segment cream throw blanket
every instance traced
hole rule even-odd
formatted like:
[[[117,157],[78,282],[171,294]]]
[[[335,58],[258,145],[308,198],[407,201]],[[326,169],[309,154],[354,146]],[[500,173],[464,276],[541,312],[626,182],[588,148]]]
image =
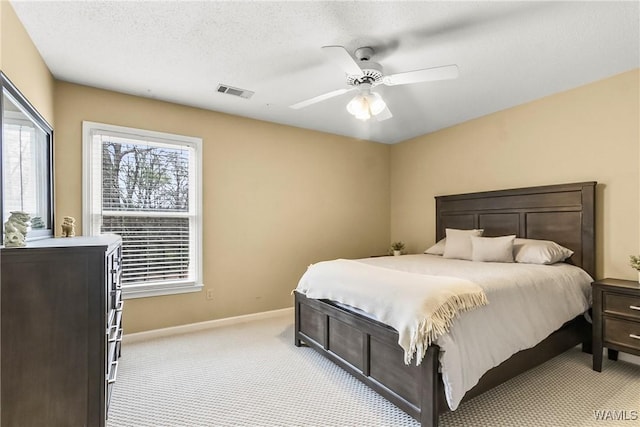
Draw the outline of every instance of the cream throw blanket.
[[[412,273],[364,264],[353,260],[338,259],[310,265],[300,280],[296,290],[313,299],[329,299],[360,309],[374,316],[380,321],[396,329],[399,334],[398,344],[404,349],[404,362],[408,365],[416,354],[416,365],[421,363],[428,346],[436,339],[447,332],[458,313],[488,304],[486,296],[481,287],[468,280],[444,276],[436,276]]]

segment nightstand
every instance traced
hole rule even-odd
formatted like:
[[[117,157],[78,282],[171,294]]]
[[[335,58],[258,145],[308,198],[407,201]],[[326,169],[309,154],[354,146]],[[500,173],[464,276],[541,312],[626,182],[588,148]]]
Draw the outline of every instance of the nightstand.
[[[624,280],[609,278],[593,282],[593,370],[600,372],[602,368],[603,347],[607,347],[609,360],[617,360],[618,351],[624,352],[640,356],[640,283],[636,281]]]

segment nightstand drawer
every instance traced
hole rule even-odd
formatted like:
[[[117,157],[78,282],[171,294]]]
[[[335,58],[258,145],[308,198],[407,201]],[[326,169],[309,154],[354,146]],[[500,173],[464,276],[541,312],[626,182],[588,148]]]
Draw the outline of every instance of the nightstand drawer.
[[[606,318],[605,316],[604,321],[604,342],[615,344],[633,348],[640,351],[640,322],[629,321],[616,319]]]
[[[604,295],[604,312],[608,314],[615,314],[640,320],[640,297],[630,296],[605,292]]]

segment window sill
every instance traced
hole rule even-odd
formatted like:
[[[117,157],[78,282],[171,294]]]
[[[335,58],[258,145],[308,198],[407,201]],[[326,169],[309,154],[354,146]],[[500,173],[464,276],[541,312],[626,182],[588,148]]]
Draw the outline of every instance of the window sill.
[[[203,287],[203,284],[193,283],[165,283],[161,284],[137,285],[125,286],[122,291],[123,299],[130,299],[150,297],[171,295],[201,291]]]

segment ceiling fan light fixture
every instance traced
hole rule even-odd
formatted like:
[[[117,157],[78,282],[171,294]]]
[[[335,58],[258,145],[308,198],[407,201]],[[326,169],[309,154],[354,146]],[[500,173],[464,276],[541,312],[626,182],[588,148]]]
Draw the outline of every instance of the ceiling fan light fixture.
[[[360,112],[353,115],[360,120],[365,121],[370,119],[372,115],[371,114],[368,110],[364,110]]]
[[[367,97],[371,111],[374,116],[382,112],[386,108],[386,104],[382,98],[378,93],[371,93],[367,95]]]
[[[356,95],[347,105],[347,111],[360,120],[369,120],[371,117],[380,113],[386,108],[386,104],[380,95],[376,93],[367,92]]]
[[[369,106],[366,100],[362,95],[359,94],[350,100],[351,101],[347,104],[346,108],[349,113],[357,117],[369,113]]]

